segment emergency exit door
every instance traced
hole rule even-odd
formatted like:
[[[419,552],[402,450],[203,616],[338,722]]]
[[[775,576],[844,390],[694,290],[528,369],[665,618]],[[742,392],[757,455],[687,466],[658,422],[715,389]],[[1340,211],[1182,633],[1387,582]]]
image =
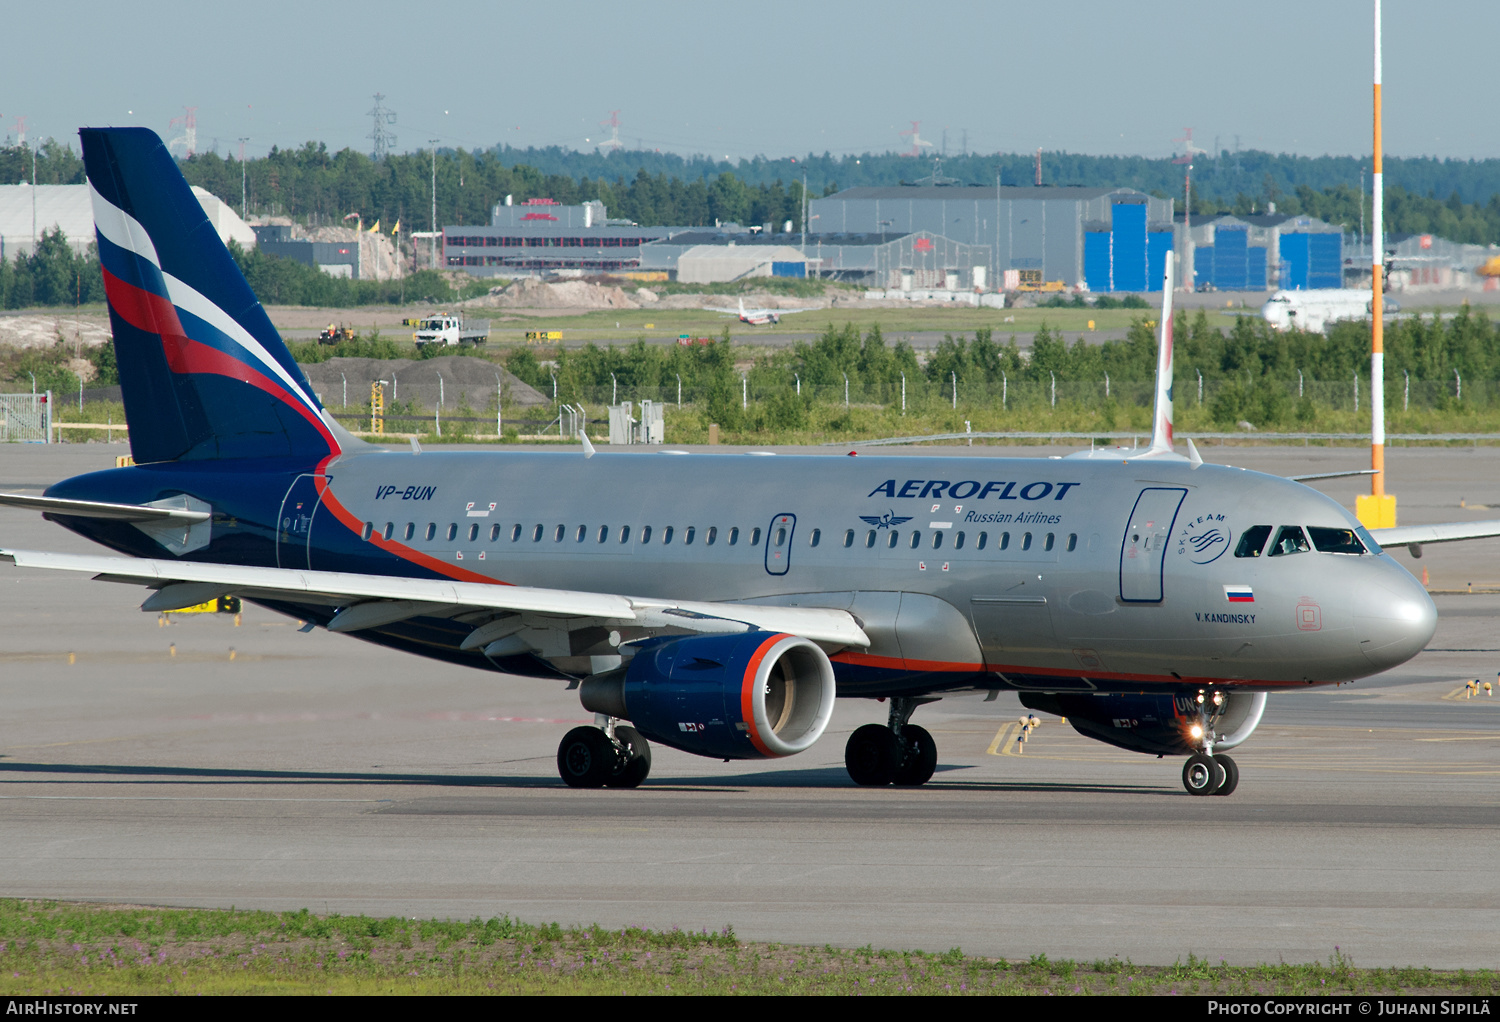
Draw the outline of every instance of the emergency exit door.
[[[1122,542],[1119,577],[1120,581],[1120,597],[1123,601],[1146,603],[1162,601],[1164,564],[1165,555],[1178,511],[1187,491],[1181,488],[1147,487],[1140,492],[1127,523]]]

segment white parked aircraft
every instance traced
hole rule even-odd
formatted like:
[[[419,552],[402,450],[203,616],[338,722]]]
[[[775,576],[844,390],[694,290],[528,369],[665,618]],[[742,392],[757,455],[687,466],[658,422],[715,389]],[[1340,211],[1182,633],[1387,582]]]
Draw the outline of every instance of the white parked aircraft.
[[[1368,318],[1371,308],[1371,292],[1366,289],[1315,289],[1311,290],[1282,290],[1275,292],[1262,308],[1261,314],[1276,330],[1285,331],[1297,328],[1307,331],[1322,332],[1329,323],[1344,320],[1356,320]],[[1384,308],[1388,312],[1398,311],[1395,303],[1387,301]]]

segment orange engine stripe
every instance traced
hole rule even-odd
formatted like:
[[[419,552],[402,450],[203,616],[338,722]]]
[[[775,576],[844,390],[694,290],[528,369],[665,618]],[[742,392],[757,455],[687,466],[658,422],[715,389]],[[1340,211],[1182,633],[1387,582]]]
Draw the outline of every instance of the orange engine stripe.
[[[742,680],[741,703],[742,719],[747,723],[747,733],[754,747],[763,755],[769,757],[777,756],[765,744],[757,729],[753,711],[753,700],[755,681],[758,669],[765,656],[772,646],[784,639],[789,637],[787,633],[777,633],[766,639],[757,649],[749,661]]]

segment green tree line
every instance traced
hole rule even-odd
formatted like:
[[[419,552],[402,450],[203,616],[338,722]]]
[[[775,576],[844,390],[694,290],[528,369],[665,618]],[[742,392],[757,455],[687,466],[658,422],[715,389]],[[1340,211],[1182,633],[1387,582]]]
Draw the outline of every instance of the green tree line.
[[[435,160],[438,226],[488,223],[492,207],[505,199],[552,198],[562,203],[603,200],[612,216],[646,225],[777,224],[790,220],[800,230],[803,173],[814,196],[860,185],[891,185],[932,176],[936,168],[931,159],[879,154],[720,161],[652,152],[583,153],[559,148],[525,149],[497,146],[487,150],[440,149]],[[236,206],[243,182],[250,211],[284,215],[312,224],[340,223],[350,213],[419,229],[430,227],[434,165],[431,151],[394,155],[380,161],[349,149],[329,153],[325,144],[310,142],[243,162],[208,151],[179,162],[188,180]],[[1361,192],[1361,173],[1368,159],[1222,151],[1194,164],[1193,215],[1264,213],[1272,201],[1280,212],[1311,215],[1357,230],[1362,200],[1369,225],[1371,197]],[[1462,242],[1500,243],[1500,160],[1446,160],[1390,157],[1385,162],[1388,230],[1394,233],[1431,233]],[[1043,153],[1044,184],[1131,187],[1182,202],[1182,168],[1169,159]],[[30,181],[34,154],[37,183],[83,183],[82,159],[67,145],[48,139],[33,153],[29,146],[0,147],[0,182]],[[964,154],[943,160],[943,176],[976,184],[1030,185],[1035,180],[1032,155]]]

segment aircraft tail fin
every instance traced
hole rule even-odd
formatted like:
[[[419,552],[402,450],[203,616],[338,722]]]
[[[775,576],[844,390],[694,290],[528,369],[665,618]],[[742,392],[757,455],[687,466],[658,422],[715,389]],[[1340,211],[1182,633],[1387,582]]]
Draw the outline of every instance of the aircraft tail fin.
[[[1165,258],[1162,313],[1159,325],[1159,340],[1155,403],[1152,438],[1148,453],[1168,453],[1173,451],[1173,342],[1172,319],[1173,283],[1173,252],[1167,251]]]
[[[349,436],[326,417],[319,401],[159,137],[145,128],[85,128],[80,133],[133,456],[137,463],[251,457],[292,457],[312,460],[339,453]]]

